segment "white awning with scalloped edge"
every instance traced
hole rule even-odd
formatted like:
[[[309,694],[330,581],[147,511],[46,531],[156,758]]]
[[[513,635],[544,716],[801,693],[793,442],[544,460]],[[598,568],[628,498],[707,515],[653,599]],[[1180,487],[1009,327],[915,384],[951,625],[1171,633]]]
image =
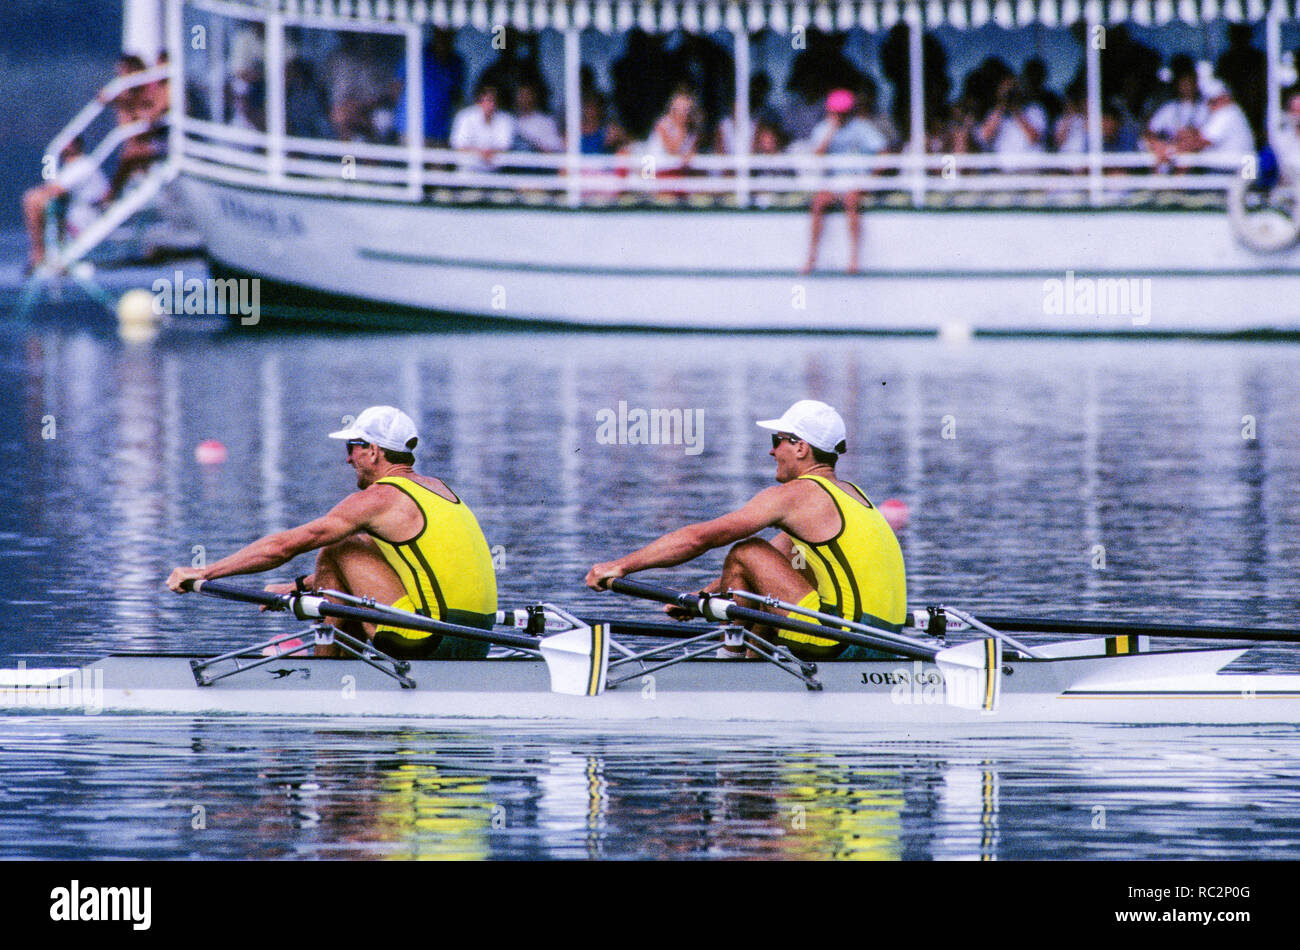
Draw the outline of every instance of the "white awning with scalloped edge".
[[[611,34],[637,27],[648,32],[666,33],[679,29],[710,32],[772,29],[783,33],[802,26],[830,31],[860,28],[874,32],[917,19],[928,27],[946,25],[964,29],[993,24],[1011,28],[1037,24],[1055,27],[1086,19],[1107,23],[1131,22],[1148,27],[1172,23],[1199,24],[1222,20],[1256,22],[1272,15],[1285,22],[1300,19],[1300,0],[824,0],[576,0],[219,0],[212,2],[195,1],[194,6],[242,8],[257,19],[276,9],[294,19],[311,18],[490,29],[501,24],[524,30],[588,28]]]

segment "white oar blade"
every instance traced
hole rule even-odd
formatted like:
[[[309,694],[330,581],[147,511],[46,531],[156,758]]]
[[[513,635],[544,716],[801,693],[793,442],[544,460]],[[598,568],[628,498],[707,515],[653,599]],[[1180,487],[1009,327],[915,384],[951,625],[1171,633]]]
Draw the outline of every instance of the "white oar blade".
[[[608,624],[598,623],[581,627],[542,638],[539,649],[550,671],[552,692],[569,695],[592,696],[601,694],[605,688],[609,654]]]
[[[1000,695],[1002,645],[1000,639],[986,638],[942,650],[936,657],[936,662],[943,674],[947,704],[991,714],[996,712]]]

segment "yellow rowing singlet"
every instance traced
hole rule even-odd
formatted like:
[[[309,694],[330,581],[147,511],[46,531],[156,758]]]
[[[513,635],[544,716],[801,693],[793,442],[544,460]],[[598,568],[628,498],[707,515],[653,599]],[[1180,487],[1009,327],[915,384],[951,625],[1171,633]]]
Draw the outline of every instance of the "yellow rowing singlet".
[[[405,542],[396,544],[372,534],[374,541],[388,563],[398,575],[407,593],[403,607],[446,622],[489,629],[494,625],[497,608],[497,587],[490,549],[475,517],[463,500],[450,501],[411,479],[394,476],[379,479],[376,483],[392,485],[412,499],[423,515],[424,527],[415,537]],[[404,631],[403,635],[409,639],[421,637],[417,632]]]
[[[829,494],[841,517],[842,529],[832,538],[819,544],[811,544],[787,531],[796,551],[813,570],[820,611],[897,632],[903,628],[907,614],[905,569],[901,549],[893,531],[875,506],[866,507],[823,476],[805,475],[799,477],[815,482]],[[780,636],[782,641],[790,640],[816,647],[836,647],[837,641],[784,631]]]

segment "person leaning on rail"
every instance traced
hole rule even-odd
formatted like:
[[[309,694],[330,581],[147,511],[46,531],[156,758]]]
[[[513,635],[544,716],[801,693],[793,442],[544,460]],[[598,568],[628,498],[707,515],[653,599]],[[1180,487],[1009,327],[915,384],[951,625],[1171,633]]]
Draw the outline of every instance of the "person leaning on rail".
[[[489,547],[471,509],[441,479],[415,473],[413,452],[418,442],[415,425],[405,413],[388,405],[365,409],[353,424],[328,436],[346,442],[346,462],[355,470],[358,489],[321,518],[291,529],[268,535],[206,568],[176,568],[167,579],[168,588],[183,594],[186,581],[269,571],[308,551],[320,549],[314,573],[300,577],[294,584],[269,585],[266,589],[280,594],[309,589],[335,589],[446,622],[485,629],[493,627],[497,608],[496,580]],[[365,633],[379,650],[401,659],[479,658],[487,654],[488,643],[380,626],[366,625]]]
[[[654,567],[669,567],[689,561],[711,550],[731,543],[720,577],[702,591],[710,593],[744,590],[896,632],[901,630],[907,616],[904,560],[897,539],[882,515],[856,485],[838,478],[834,469],[839,455],[846,451],[844,422],[833,407],[812,399],[795,402],[780,418],[756,423],[773,433],[770,454],[776,461],[776,485],[760,492],[740,509],[715,519],[680,528],[623,557],[594,565],[585,579],[589,587],[602,590],[609,580]],[[849,658],[860,659],[880,655],[859,646],[846,647],[836,640],[781,630],[754,631],[785,646],[801,659]],[[765,528],[777,528],[780,532],[770,541],[753,536]],[[687,619],[676,607],[667,609],[671,616]]]

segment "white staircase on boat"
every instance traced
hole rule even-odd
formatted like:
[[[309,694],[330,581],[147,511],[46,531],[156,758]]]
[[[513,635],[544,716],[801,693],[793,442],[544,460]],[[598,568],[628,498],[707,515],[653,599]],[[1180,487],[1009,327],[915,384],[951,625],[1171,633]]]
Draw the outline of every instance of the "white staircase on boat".
[[[113,237],[125,224],[154,205],[161,194],[169,205],[149,227],[144,247],[132,255],[138,257],[157,249],[198,248],[198,234],[179,212],[183,200],[178,190],[167,187],[177,178],[178,167],[174,159],[160,159],[131,182],[119,197],[61,247],[49,248],[43,270],[47,273],[65,272]],[[108,85],[97,98],[88,103],[51,141],[46,154],[59,156],[67,144],[84,132],[118,95],[128,89],[169,77],[167,67],[156,68],[118,78]],[[142,121],[116,126],[89,155],[94,167],[98,169],[127,141],[150,130],[150,123]],[[159,121],[165,125],[171,116],[165,113]],[[140,228],[137,237],[145,233]]]

